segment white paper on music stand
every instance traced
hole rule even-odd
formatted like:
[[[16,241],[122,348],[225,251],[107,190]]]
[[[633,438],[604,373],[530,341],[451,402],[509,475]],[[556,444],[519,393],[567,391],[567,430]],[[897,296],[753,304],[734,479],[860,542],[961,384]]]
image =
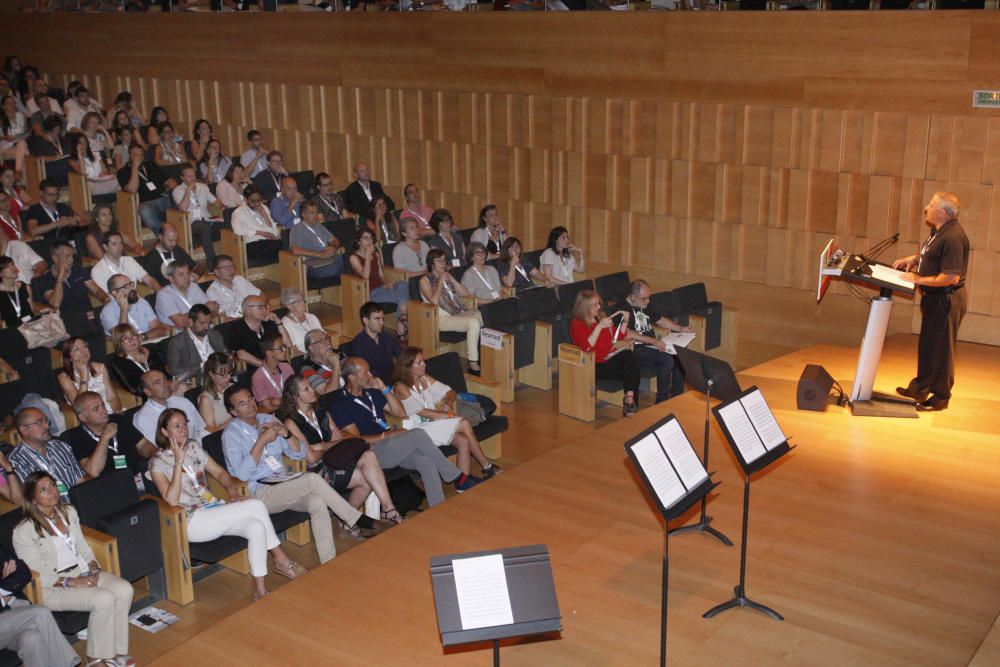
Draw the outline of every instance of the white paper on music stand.
[[[763,442],[764,446],[768,451],[788,440],[785,436],[759,389],[740,399],[744,406],[755,429]]]
[[[707,472],[694,451],[689,440],[677,420],[673,419],[664,424],[656,430],[655,434],[680,477],[682,482],[689,492],[705,480],[708,476]]]
[[[642,470],[649,481],[660,502],[665,509],[672,506],[685,495],[686,491],[680,479],[667,458],[656,437],[651,433],[644,438],[630,447],[633,452]]]
[[[915,284],[902,278],[904,272],[885,266],[871,263],[872,278],[884,282],[906,289],[913,289]]]
[[[452,563],[462,627],[465,630],[513,624],[513,616],[502,556],[501,553],[478,557],[455,559]]]
[[[667,343],[667,347],[666,352],[675,355],[676,353],[675,347],[678,346],[686,348],[695,339],[696,335],[695,333],[687,332],[674,332],[662,337],[661,340]]]
[[[765,454],[766,450],[760,438],[756,432],[740,401],[735,401],[719,409],[718,413],[725,424],[744,461],[749,464]]]

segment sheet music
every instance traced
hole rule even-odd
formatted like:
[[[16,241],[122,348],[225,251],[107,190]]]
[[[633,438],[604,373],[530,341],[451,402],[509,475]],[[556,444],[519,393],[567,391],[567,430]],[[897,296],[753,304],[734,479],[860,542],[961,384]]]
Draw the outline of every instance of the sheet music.
[[[691,342],[695,339],[696,335],[695,333],[685,332],[674,332],[660,338],[661,340],[667,343],[666,353],[676,355],[675,346],[687,348]]]
[[[671,465],[658,440],[652,433],[630,447],[664,509],[671,507],[686,494],[686,490],[683,484]]]
[[[741,400],[752,423],[767,450],[770,450],[783,443],[787,440],[759,389],[741,399]]]
[[[888,283],[910,290],[914,289],[914,283],[905,280],[900,277],[904,272],[885,266],[871,263],[872,278],[880,281]]]
[[[766,450],[760,438],[755,431],[754,427],[740,401],[735,401],[718,410],[719,415],[725,424],[733,440],[747,465],[751,463],[765,454]]]
[[[486,556],[456,559],[452,563],[461,620],[463,630],[513,624],[513,617],[502,554],[494,554]]]
[[[655,434],[680,477],[682,482],[688,491],[695,488],[708,477],[706,470],[692,448],[691,444],[677,420],[673,419],[669,421],[656,430]]]

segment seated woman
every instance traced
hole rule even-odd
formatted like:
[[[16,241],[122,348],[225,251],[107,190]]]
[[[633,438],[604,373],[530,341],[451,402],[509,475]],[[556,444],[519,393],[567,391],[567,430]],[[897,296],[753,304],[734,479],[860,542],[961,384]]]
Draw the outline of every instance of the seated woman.
[[[108,370],[103,363],[92,361],[90,349],[84,339],[77,337],[69,337],[61,346],[63,366],[57,377],[58,383],[68,404],[72,403],[80,391],[91,391],[100,395],[108,412],[118,414],[122,413],[122,405],[112,387]]]
[[[224,467],[209,456],[197,441],[189,437],[187,417],[182,410],[167,407],[157,420],[156,443],[158,451],[149,461],[149,471],[159,493],[166,502],[175,507],[182,507],[186,511],[188,540],[192,542],[207,542],[225,535],[238,536],[247,540],[247,554],[254,583],[253,601],[259,600],[268,594],[265,578],[267,574],[267,551],[271,552],[274,558],[273,572],[294,581],[308,570],[289,559],[283,550],[263,501],[240,495],[237,485]],[[227,490],[227,499],[217,499],[209,490],[206,474],[211,475]]]
[[[348,501],[352,507],[361,508],[369,494],[374,492],[381,504],[381,520],[402,523],[404,519],[394,506],[383,471],[374,452],[362,438],[345,437],[336,426],[326,409],[319,404],[317,394],[308,380],[299,374],[291,377],[285,383],[279,411],[289,432],[303,442],[310,443],[306,455],[307,467],[325,478],[334,490],[341,494],[349,491]],[[356,537],[360,536],[360,528],[343,526],[345,530]]]
[[[15,221],[17,231],[23,233],[20,221],[20,213],[36,202],[25,189],[17,184],[17,177],[13,166],[0,166],[0,189],[9,196],[10,209],[9,213],[11,218]],[[8,229],[6,224],[0,223],[0,230],[7,234],[11,238],[18,238],[13,229]]]
[[[503,242],[507,236],[494,204],[488,204],[481,209],[479,216],[479,226],[473,233],[470,240],[481,243],[488,251],[490,260],[497,259]]]
[[[120,577],[102,571],[82,532],[77,511],[70,505],[61,503],[55,479],[47,472],[39,470],[28,475],[23,484],[23,509],[25,517],[14,530],[12,540],[17,556],[39,575],[45,606],[54,611],[77,611],[88,612],[86,664],[104,667],[135,667],[136,661],[128,655],[129,633],[129,615],[134,593],[132,585]]]
[[[103,119],[101,115],[95,112],[88,112],[81,120],[80,131],[87,137],[91,154],[98,159],[103,161],[109,157],[113,146],[112,138],[103,126]],[[71,151],[71,155],[75,155],[75,151]],[[75,147],[71,145],[71,149]]]
[[[30,132],[30,125],[24,114],[17,110],[17,103],[14,95],[5,95],[0,101],[0,155],[3,161],[14,160],[16,175],[21,176],[24,172],[24,160],[28,152],[26,140]]]
[[[176,134],[172,124],[168,122],[162,122],[157,127],[157,131],[159,135],[159,142],[154,148],[154,162],[162,168],[177,168],[186,161],[181,149],[177,141]]]
[[[149,124],[142,128],[146,147],[152,147],[156,145],[160,142],[160,136],[158,130],[160,124],[169,121],[168,113],[164,107],[160,106],[154,106],[151,111]]]
[[[426,431],[436,446],[453,445],[457,450],[456,466],[464,473],[471,476],[471,459],[475,459],[481,468],[483,477],[488,479],[503,471],[486,457],[469,421],[463,417],[456,415],[457,393],[449,386],[436,380],[426,373],[426,363],[422,350],[417,347],[406,347],[397,360],[397,381],[392,391],[400,400],[409,418],[421,421],[416,427]]]
[[[200,179],[207,184],[217,184],[225,180],[230,168],[233,164],[230,158],[226,157],[222,153],[221,143],[216,139],[212,138],[208,142],[206,149],[198,162],[198,171]]]
[[[618,311],[610,316],[605,315],[601,310],[601,301],[599,296],[594,290],[582,290],[576,297],[570,325],[570,334],[574,344],[586,351],[593,351],[595,356],[595,378],[600,379],[620,380],[624,391],[623,412],[624,416],[631,416],[638,411],[638,391],[640,380],[640,370],[631,349],[623,349],[611,356],[616,342],[624,339],[629,315],[628,311]],[[619,315],[623,318],[621,326],[616,325],[612,318]]]
[[[19,280],[20,269],[12,258],[8,256],[0,256],[0,316],[9,328],[16,328],[34,317],[29,293],[25,284]]]
[[[109,363],[113,377],[126,391],[144,400],[145,396],[141,387],[141,376],[146,372],[153,370],[165,371],[164,365],[160,356],[157,352],[141,344],[139,333],[131,324],[119,324],[111,329],[111,337],[115,353],[109,358]]]
[[[139,135],[136,130],[129,126],[122,126],[113,130],[114,138],[114,145],[112,149],[112,162],[116,173],[129,163],[130,159],[128,153],[129,147],[133,142],[139,143],[138,139]]]
[[[105,164],[100,158],[99,154],[95,156],[91,148],[91,144],[84,134],[74,133],[70,141],[70,154],[69,165],[71,171],[85,176],[91,195],[96,197],[111,194],[121,189],[116,176],[110,173]]]
[[[103,243],[107,234],[114,232],[120,233],[115,217],[114,208],[111,204],[96,204],[93,209],[91,216],[92,222],[84,237],[86,256],[98,261],[104,257]],[[123,233],[121,237],[128,253],[132,255],[141,254],[142,248],[135,240]]]
[[[430,226],[435,230],[436,234],[427,239],[428,245],[433,248],[439,248],[445,252],[449,266],[456,267],[464,266],[466,262],[466,253],[464,241],[454,224],[452,216],[447,209],[438,209],[433,212],[429,222]]]
[[[394,303],[397,309],[397,335],[402,336],[406,335],[407,307],[410,298],[408,282],[404,281],[387,281],[384,276],[381,257],[375,244],[375,233],[365,228],[355,242],[354,252],[348,258],[353,274],[369,282],[369,300],[378,303]]]
[[[233,212],[231,223],[234,234],[246,238],[248,258],[261,259],[270,257],[276,259],[281,248],[281,235],[280,230],[271,217],[267,206],[263,204],[263,196],[259,188],[254,183],[245,187],[243,194],[246,201]]]
[[[205,422],[207,431],[213,433],[221,430],[227,426],[233,417],[224,405],[223,396],[225,390],[234,384],[233,376],[234,366],[231,356],[227,353],[215,352],[210,355],[204,365],[204,370],[202,378],[202,392],[198,398],[198,410]]]
[[[470,295],[469,291],[449,273],[444,251],[437,249],[431,249],[427,257],[428,273],[420,279],[419,288],[423,301],[437,306],[439,331],[465,332],[469,373],[477,375],[481,372],[479,361],[479,335],[482,324],[481,316],[478,312],[464,312],[460,297]]]
[[[498,300],[501,296],[501,284],[499,274],[495,268],[486,264],[488,254],[485,245],[476,241],[469,243],[468,257],[469,266],[463,275],[461,282],[479,302],[488,302]]]
[[[203,117],[195,121],[192,132],[192,138],[184,144],[186,156],[192,164],[197,164],[201,162],[207,151],[209,144],[213,138],[213,129],[211,123]]]
[[[0,234],[0,256],[5,256],[13,260],[18,269],[18,281],[29,286],[33,279],[44,274],[48,269],[48,265],[32,248],[29,244],[19,240],[9,239],[6,235]],[[0,216],[2,214],[4,203],[8,199],[5,193],[0,192]]]
[[[501,246],[500,258],[496,268],[502,284],[508,287],[514,287],[517,293],[536,286],[536,281],[550,287],[548,279],[532,262],[523,256],[523,248],[519,239],[515,237],[508,237]]]
[[[374,233],[379,239],[381,244],[394,244],[400,242],[402,238],[402,234],[399,222],[389,209],[384,197],[378,196],[371,202],[371,206],[365,220],[365,227]]]
[[[555,286],[567,284],[574,282],[574,273],[582,273],[584,269],[584,259],[582,249],[571,243],[568,231],[565,227],[557,226],[550,231],[545,250],[541,256],[540,261],[543,271],[548,283]]]
[[[245,189],[251,182],[247,175],[247,170],[238,160],[234,160],[227,170],[223,179],[217,183],[216,197],[225,209],[234,209],[242,205],[245,201],[243,193]]]
[[[286,288],[281,292],[280,303],[289,311],[281,320],[293,346],[302,353],[306,352],[304,341],[305,335],[308,331],[323,328],[318,318],[307,310],[307,304],[304,294],[298,288]]]

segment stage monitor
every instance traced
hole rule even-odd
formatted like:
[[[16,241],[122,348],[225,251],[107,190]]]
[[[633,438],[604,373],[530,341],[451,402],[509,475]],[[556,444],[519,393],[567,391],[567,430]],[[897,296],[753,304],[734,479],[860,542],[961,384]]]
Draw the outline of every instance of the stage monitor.
[[[675,346],[677,356],[684,371],[685,377],[695,390],[704,393],[708,393],[708,380],[712,381],[711,396],[725,402],[732,401],[739,397],[742,392],[737,378],[732,368],[726,361],[698,352],[685,348]]]

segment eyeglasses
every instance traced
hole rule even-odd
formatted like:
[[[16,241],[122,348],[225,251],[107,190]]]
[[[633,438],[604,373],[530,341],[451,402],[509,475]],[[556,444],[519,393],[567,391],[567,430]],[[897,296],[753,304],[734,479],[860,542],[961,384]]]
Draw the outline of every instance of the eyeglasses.
[[[272,351],[286,351],[289,347],[285,345],[280,345],[269,349]]]
[[[266,308],[267,304],[254,303],[253,304],[249,304],[244,308]]]
[[[49,426],[49,420],[43,416],[38,420],[31,422],[25,422],[22,426],[28,427],[32,427],[42,425]]]
[[[233,368],[221,368],[215,371],[212,371],[212,373],[221,377],[227,377],[233,374]]]
[[[135,282],[128,282],[130,283],[123,284],[117,287],[112,288],[112,292],[116,292],[125,289],[133,289],[137,286]]]
[[[125,333],[127,334],[122,335],[121,340],[124,341],[131,340],[135,340],[139,339],[139,336],[133,333]]]

